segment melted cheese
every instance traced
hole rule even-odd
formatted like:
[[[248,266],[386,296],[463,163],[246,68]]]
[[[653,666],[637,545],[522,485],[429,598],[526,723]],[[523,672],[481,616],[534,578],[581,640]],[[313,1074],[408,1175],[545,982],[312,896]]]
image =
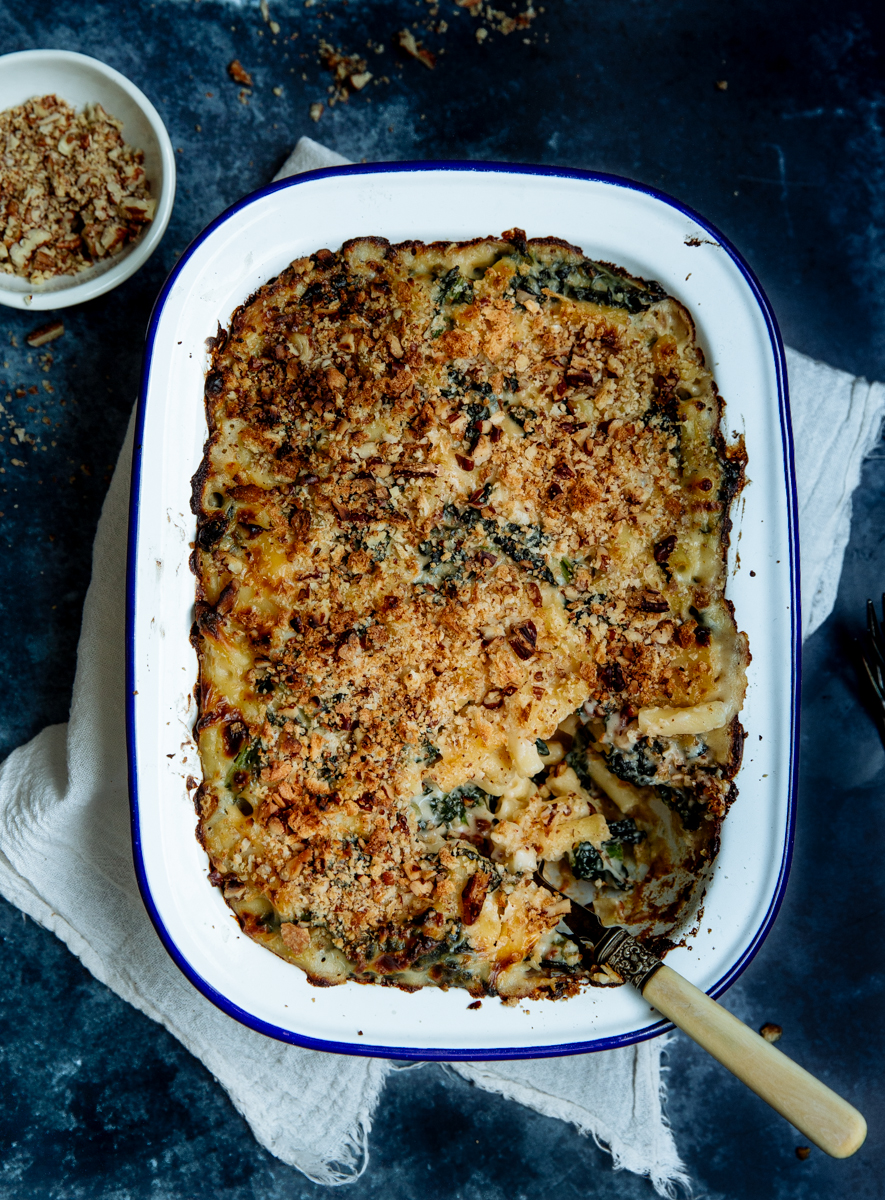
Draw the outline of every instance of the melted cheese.
[[[200,658],[201,833],[218,883],[247,933],[318,980],[454,986],[510,997],[572,995],[586,980],[577,946],[557,927],[569,904],[532,879],[539,862],[552,860],[602,915],[646,934],[670,928],[715,849],[718,823],[732,794],[748,648],[723,597],[730,466],[718,432],[721,406],[684,309],[660,289],[584,259],[580,252],[555,241],[525,243],[515,230],[511,240],[394,247],[369,237],[298,261],[238,310],[215,347],[206,392],[211,434],[196,482],[198,599],[194,635]]]

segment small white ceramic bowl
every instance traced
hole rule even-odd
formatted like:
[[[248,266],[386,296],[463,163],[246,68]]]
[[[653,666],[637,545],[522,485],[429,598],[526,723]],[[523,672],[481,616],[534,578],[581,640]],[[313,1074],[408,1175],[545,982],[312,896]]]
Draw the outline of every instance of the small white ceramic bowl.
[[[88,103],[99,103],[109,113],[123,122],[123,138],[128,144],[143,151],[145,171],[157,206],[154,219],[138,239],[119,253],[83,271],[37,285],[17,276],[0,273],[0,304],[23,309],[51,310],[83,303],[113,289],[140,269],[157,247],[168,225],[174,201],[176,174],[173,149],[167,131],[156,109],[142,92],[119,72],[92,57],[68,51],[48,49],[18,52],[0,56],[0,111],[19,105],[32,98],[53,93],[79,110]]]

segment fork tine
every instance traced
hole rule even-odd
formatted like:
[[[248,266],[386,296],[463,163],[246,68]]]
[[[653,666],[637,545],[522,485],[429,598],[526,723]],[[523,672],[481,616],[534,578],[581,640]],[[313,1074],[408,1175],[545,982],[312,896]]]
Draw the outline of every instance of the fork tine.
[[[867,631],[871,639],[875,641],[881,635],[881,629],[873,600],[868,598],[866,602],[866,617]]]
[[[869,658],[878,675],[882,677],[885,672],[885,657],[876,645],[871,644]]]
[[[875,675],[865,655],[861,655],[861,660],[865,669],[871,685],[876,696],[880,703],[885,707],[885,680],[883,680],[882,672],[877,669]]]
[[[865,658],[861,658],[871,683],[876,700],[874,703],[874,717],[881,739],[885,744],[885,690],[878,686],[874,680],[868,664]]]
[[[872,601],[867,600],[867,629],[870,646],[874,657],[880,670],[885,669],[885,638]],[[885,595],[883,595],[883,618],[885,618]]]
[[[873,601],[867,600],[867,644],[860,656],[873,693],[876,724],[883,742],[885,744],[885,635],[882,628],[885,623],[885,593],[882,595],[882,623],[880,623]]]

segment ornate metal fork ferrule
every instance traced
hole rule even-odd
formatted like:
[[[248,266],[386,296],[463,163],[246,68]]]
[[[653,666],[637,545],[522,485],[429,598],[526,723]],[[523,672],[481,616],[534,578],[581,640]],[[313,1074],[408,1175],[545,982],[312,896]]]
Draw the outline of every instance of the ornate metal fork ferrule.
[[[625,980],[641,990],[654,972],[664,964],[638,941],[623,929],[615,929],[605,935],[597,945],[595,951],[596,962],[600,965],[607,965]]]

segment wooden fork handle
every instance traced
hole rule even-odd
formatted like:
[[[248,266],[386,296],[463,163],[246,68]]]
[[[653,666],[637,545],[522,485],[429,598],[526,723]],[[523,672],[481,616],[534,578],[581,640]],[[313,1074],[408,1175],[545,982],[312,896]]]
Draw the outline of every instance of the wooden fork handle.
[[[866,1138],[866,1122],[860,1112],[676,972],[664,965],[654,971],[642,988],[643,997],[784,1117],[819,1148],[835,1158],[846,1158],[857,1151]]]

